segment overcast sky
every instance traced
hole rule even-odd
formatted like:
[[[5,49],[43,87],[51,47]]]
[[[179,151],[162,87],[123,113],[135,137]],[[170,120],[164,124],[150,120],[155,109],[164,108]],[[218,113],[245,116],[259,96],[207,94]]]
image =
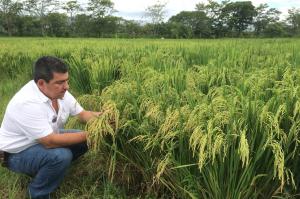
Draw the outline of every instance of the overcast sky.
[[[114,8],[118,11],[114,15],[122,17],[126,19],[145,20],[144,16],[145,9],[149,6],[155,4],[158,0],[111,0],[114,4]],[[164,2],[168,5],[166,5],[167,18],[176,14],[183,10],[187,11],[191,11],[195,10],[195,5],[200,2],[205,3],[208,1],[204,0],[162,0],[159,2]],[[284,16],[287,14],[287,10],[293,7],[300,8],[300,0],[252,0],[253,6],[257,6],[262,3],[266,3],[272,8],[276,8],[282,12]],[[79,0],[83,4],[87,5],[87,0]],[[214,0],[218,2],[221,2],[221,0]],[[247,0],[238,0],[241,1],[249,1]],[[236,0],[231,0],[234,1]]]

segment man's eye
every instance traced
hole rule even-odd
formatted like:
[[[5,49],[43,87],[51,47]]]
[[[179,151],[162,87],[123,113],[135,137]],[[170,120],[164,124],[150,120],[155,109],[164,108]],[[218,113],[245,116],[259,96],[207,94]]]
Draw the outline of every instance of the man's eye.
[[[67,81],[69,80],[65,81],[57,82],[58,85],[62,85],[69,82]]]

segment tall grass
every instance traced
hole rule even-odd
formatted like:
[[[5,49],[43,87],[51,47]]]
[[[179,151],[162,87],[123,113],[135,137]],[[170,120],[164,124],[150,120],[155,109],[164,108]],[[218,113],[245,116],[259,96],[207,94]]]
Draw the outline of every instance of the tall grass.
[[[104,190],[103,194],[115,186],[119,187],[131,196],[152,196],[157,198],[252,198],[291,197],[299,192],[299,134],[300,120],[299,116],[300,104],[299,77],[300,53],[299,40],[292,39],[278,40],[154,40],[107,40],[49,39],[37,41],[28,40],[17,42],[7,39],[1,39],[0,47],[4,46],[7,50],[1,54],[6,53],[16,61],[11,63],[2,56],[8,68],[2,67],[6,75],[17,70],[20,63],[32,61],[42,54],[52,54],[63,58],[70,66],[72,92],[80,96],[79,101],[86,108],[105,112],[102,116],[91,121],[84,127],[90,134],[89,139],[90,153],[85,160],[89,163],[79,167],[88,171],[98,170],[99,179],[104,177],[108,189]],[[32,41],[30,50],[25,54],[23,44]],[[91,181],[86,185],[89,195],[94,186]],[[78,127],[76,120],[71,120],[67,127]],[[89,177],[96,182],[97,178]]]

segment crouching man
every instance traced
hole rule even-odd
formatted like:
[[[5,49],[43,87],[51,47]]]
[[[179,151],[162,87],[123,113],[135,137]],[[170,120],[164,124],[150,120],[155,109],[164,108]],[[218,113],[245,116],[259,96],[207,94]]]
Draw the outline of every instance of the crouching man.
[[[99,115],[100,112],[87,111],[82,108],[75,99],[68,91],[69,87],[68,80],[69,80],[68,67],[63,61],[55,57],[46,56],[38,59],[34,65],[33,80],[30,81],[18,91],[10,101],[6,109],[0,130],[0,151],[4,151],[4,157],[6,165],[11,171],[24,173],[33,177],[28,187],[28,193],[31,198],[45,199],[49,199],[51,194],[59,185],[63,179],[65,173],[71,162],[76,159],[87,151],[87,132],[76,130],[64,130],[64,124],[67,120],[69,116],[78,116],[80,120],[85,122],[94,117]]]

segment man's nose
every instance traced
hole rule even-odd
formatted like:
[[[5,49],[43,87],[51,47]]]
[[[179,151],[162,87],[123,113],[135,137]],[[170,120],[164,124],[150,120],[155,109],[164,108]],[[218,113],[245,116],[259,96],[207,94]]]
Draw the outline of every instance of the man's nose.
[[[68,82],[65,82],[64,87],[65,90],[68,90],[69,89],[69,85]]]

